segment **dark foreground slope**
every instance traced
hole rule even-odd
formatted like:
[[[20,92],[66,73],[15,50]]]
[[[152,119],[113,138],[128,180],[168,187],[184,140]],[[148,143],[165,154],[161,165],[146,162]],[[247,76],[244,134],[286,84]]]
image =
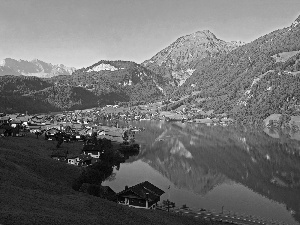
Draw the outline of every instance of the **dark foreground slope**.
[[[80,174],[80,168],[64,164],[51,159],[50,156],[56,142],[46,141],[42,139],[37,139],[31,135],[24,137],[14,137],[0,138],[0,200],[1,204],[0,211],[0,224],[6,225],[13,224],[95,224],[175,224],[205,224],[205,223],[190,217],[168,214],[165,212],[150,210],[141,210],[129,208],[99,198],[74,191],[71,187],[72,181]],[[81,143],[69,144],[64,143],[61,150],[67,150],[72,151],[76,148],[80,149]]]

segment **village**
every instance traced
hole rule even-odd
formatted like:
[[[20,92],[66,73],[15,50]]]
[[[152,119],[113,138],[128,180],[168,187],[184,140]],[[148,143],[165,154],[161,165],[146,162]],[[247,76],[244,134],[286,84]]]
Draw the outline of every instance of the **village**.
[[[154,120],[177,121],[195,123],[201,123],[209,125],[220,125],[225,126],[234,122],[234,119],[229,118],[227,114],[214,114],[213,110],[205,111],[199,108],[189,108],[184,105],[182,105],[172,110],[164,110],[168,103],[164,102],[159,102],[151,103],[144,105],[137,105],[129,104],[129,106],[122,106],[122,104],[116,105],[107,105],[102,107],[80,110],[57,112],[53,112],[37,114],[34,115],[17,113],[11,114],[0,113],[0,125],[10,123],[12,127],[17,127],[18,125],[27,129],[32,130],[36,129],[45,130],[52,128],[63,130],[69,127],[83,135],[90,135],[93,131],[93,127],[94,127],[102,123],[106,119],[108,125],[113,125],[112,123],[118,127],[117,121],[129,122],[128,121]],[[169,101],[172,103],[176,103],[176,101]]]
[[[124,107],[117,105],[108,105],[102,108],[97,108],[82,110],[66,111],[54,113],[29,115],[28,113],[23,114],[19,113],[9,114],[0,113],[0,137],[5,138],[11,136],[17,138],[22,138],[28,135],[34,136],[38,139],[42,139],[53,142],[53,148],[50,157],[54,160],[73,166],[87,168],[90,172],[106,154],[113,159],[114,163],[108,165],[108,168],[116,166],[123,162],[131,156],[138,155],[140,146],[135,143],[135,136],[136,132],[142,132],[146,128],[140,127],[133,127],[129,121],[156,120],[190,122],[202,122],[210,124],[224,122],[216,118],[194,119],[192,120],[187,117],[192,115],[188,114],[185,108],[178,109],[177,111],[160,111],[162,103],[151,103],[153,104]],[[98,186],[96,193],[89,193],[110,200],[119,202],[121,204],[138,208],[156,208],[161,196],[164,192],[147,181],[129,188],[126,185],[125,190],[117,194],[108,187]],[[92,184],[84,183],[79,183],[77,190],[88,193]]]
[[[86,172],[81,174],[89,174],[98,169],[97,166],[101,165],[101,170],[110,171],[104,175],[102,179],[109,177],[111,168],[117,167],[131,156],[138,155],[140,146],[135,143],[135,133],[144,130],[141,128],[126,126],[119,126],[118,122],[112,121],[108,114],[107,116],[110,123],[105,125],[99,122],[99,118],[95,116],[95,112],[91,113],[89,110],[82,112],[64,112],[60,114],[50,115],[32,115],[16,114],[2,115],[0,118],[1,127],[0,125],[1,138],[23,138],[36,136],[36,140],[44,137],[45,141],[51,141],[56,145],[51,154],[51,159],[73,166],[81,167]],[[100,185],[96,182],[90,182],[84,179],[86,181],[73,184],[73,189],[82,192],[116,202],[123,205],[137,208],[154,209],[160,200],[160,196],[165,192],[147,181],[143,182],[132,187],[125,186],[125,189],[119,193],[115,193],[110,187]],[[75,184],[79,184],[77,189]],[[92,179],[97,179],[97,176]]]
[[[233,119],[229,118],[226,114],[216,115],[211,111],[205,112],[200,109],[194,108],[188,109],[183,106],[178,107],[176,110],[164,111],[162,109],[165,103],[163,102],[159,102],[155,103],[150,103],[146,105],[138,105],[126,107],[117,105],[107,105],[102,108],[95,108],[82,110],[66,111],[54,113],[38,114],[33,115],[17,113],[11,114],[0,113],[0,128],[4,129],[3,133],[0,130],[0,135],[10,135],[15,136],[22,135],[22,131],[28,131],[39,134],[40,133],[45,132],[45,138],[50,139],[53,135],[59,131],[70,133],[72,134],[69,138],[69,140],[81,140],[83,141],[86,136],[90,136],[95,132],[97,132],[97,136],[108,139],[112,139],[112,134],[117,134],[113,139],[118,141],[122,141],[120,133],[124,133],[124,129],[129,128],[129,121],[155,120],[176,121],[195,123],[202,123],[208,125],[217,125],[226,126],[229,124],[233,123]],[[104,130],[103,125],[106,125]]]
[[[109,105],[101,109],[93,109],[69,111],[54,113],[34,115],[22,114],[0,114],[0,138],[25,138],[29,136],[39,139],[45,139],[45,141],[54,143],[50,157],[54,160],[72,166],[82,168],[86,177],[79,177],[77,182],[73,187],[74,190],[106,199],[128,207],[147,209],[153,209],[166,211],[187,216],[197,217],[212,221],[233,223],[254,224],[258,223],[267,224],[267,222],[256,218],[246,217],[217,212],[213,212],[203,209],[193,209],[186,206],[176,207],[174,202],[166,201],[160,202],[161,196],[166,192],[147,181],[142,182],[131,187],[125,186],[123,190],[117,193],[108,186],[103,186],[96,182],[96,184],[89,180],[94,171],[98,169],[99,163],[101,170],[109,171],[100,179],[105,179],[109,177],[113,168],[117,168],[130,157],[133,157],[139,154],[140,146],[135,143],[135,134],[138,132],[143,132],[145,128],[141,127],[133,127],[129,121],[152,120],[158,120],[188,122],[200,122],[196,119],[188,120],[183,110],[175,112],[160,112],[150,106],[145,106],[131,107],[130,110],[122,107]],[[210,118],[198,119],[202,123],[206,123],[210,125],[217,125],[228,124],[228,119],[224,114],[222,118]],[[105,160],[110,163],[102,163]]]
[[[87,168],[91,172],[97,163],[101,163],[101,158],[105,158],[107,153],[114,163],[108,165],[108,168],[116,166],[123,162],[131,156],[138,155],[140,146],[135,143],[135,133],[144,131],[145,127],[133,127],[129,121],[156,120],[173,121],[203,123],[210,125],[223,125],[233,122],[224,115],[222,118],[210,118],[211,112],[202,115],[202,119],[192,118],[191,111],[187,111],[183,106],[179,109],[171,111],[160,111],[162,103],[151,103],[153,104],[124,107],[117,105],[108,105],[102,108],[97,108],[82,110],[66,111],[54,113],[30,115],[17,113],[13,114],[8,114],[0,113],[0,137],[4,138],[10,136],[20,138],[30,135],[40,139],[44,138],[47,141],[51,141],[55,144],[50,157],[54,160],[73,166]],[[166,210],[175,207],[174,203],[170,204],[166,207],[158,207],[159,198],[164,192],[147,181],[129,188],[126,186],[124,190],[117,194],[110,187],[98,185],[96,193],[90,191],[92,184],[86,183],[79,183],[75,189],[113,201],[117,201],[120,204],[137,208],[143,208],[150,209],[154,208]],[[67,149],[63,147],[69,145]]]

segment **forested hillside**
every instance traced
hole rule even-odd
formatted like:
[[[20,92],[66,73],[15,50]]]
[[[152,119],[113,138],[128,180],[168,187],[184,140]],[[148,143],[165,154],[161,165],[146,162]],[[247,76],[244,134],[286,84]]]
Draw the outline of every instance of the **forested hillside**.
[[[290,113],[297,113],[295,106],[299,98],[297,88],[299,84],[300,69],[299,64],[299,53],[296,52],[300,50],[300,16],[291,26],[283,29],[277,30],[258,39],[250,43],[240,47],[227,54],[217,58],[204,60],[199,61],[196,70],[190,78],[186,81],[184,85],[177,90],[176,96],[180,96],[197,91],[202,92],[193,98],[203,98],[204,100],[195,104],[206,109],[213,109],[219,113],[228,112],[240,116],[242,114],[247,117],[264,118],[273,112],[285,113],[288,108]]]
[[[70,75],[63,75],[44,79],[36,77],[14,76],[4,76],[0,77],[0,91],[1,95],[0,100],[0,111],[9,112],[23,112],[27,111],[31,113],[64,110],[82,109],[106,105],[107,104],[116,104],[117,102],[140,101],[149,101],[162,98],[164,95],[163,86],[164,88],[164,79],[147,69],[133,62],[119,61],[101,61],[91,66],[79,70]]]
[[[100,97],[107,95],[111,95],[111,103],[118,101],[137,101],[155,99],[162,97],[163,93],[164,82],[163,78],[159,76],[147,69],[136,63],[127,61],[103,61],[103,60],[89,67],[80,69],[74,72],[72,76],[60,76],[51,78],[50,81],[56,84],[61,84],[83,87]]]
[[[39,78],[35,77],[15,76],[0,76],[0,112],[26,112],[24,111],[33,112],[40,112],[57,111],[57,108],[42,100],[39,100],[29,96],[37,91],[42,90],[51,86],[49,83],[44,81]]]

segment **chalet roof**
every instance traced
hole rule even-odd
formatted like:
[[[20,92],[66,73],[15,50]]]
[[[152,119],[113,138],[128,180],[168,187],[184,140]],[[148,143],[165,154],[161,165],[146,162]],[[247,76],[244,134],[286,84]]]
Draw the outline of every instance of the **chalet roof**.
[[[117,194],[119,196],[124,196],[128,194],[133,193],[143,199],[147,199],[147,197],[149,201],[153,201],[156,200],[165,192],[154,185],[147,181],[146,181],[133,186],[128,188],[122,191]]]

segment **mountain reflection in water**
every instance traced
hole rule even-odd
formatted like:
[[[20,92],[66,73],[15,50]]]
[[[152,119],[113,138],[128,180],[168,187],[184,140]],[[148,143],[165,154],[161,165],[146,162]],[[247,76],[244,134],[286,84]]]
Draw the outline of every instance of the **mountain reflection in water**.
[[[105,183],[118,192],[123,190],[125,185],[131,186],[143,181],[148,180],[166,192],[162,198],[165,199],[169,198],[179,206],[185,204],[191,207],[213,209],[220,212],[223,205],[225,210],[285,222],[289,224],[299,224],[300,220],[300,141],[287,139],[272,138],[263,131],[251,130],[245,128],[215,127],[209,127],[205,125],[184,123],[169,123],[161,121],[143,121],[134,123],[134,126],[145,127],[146,130],[136,135],[136,141],[141,144],[141,150],[139,155],[129,159],[127,163],[121,164],[120,170],[116,172],[116,179]]]

